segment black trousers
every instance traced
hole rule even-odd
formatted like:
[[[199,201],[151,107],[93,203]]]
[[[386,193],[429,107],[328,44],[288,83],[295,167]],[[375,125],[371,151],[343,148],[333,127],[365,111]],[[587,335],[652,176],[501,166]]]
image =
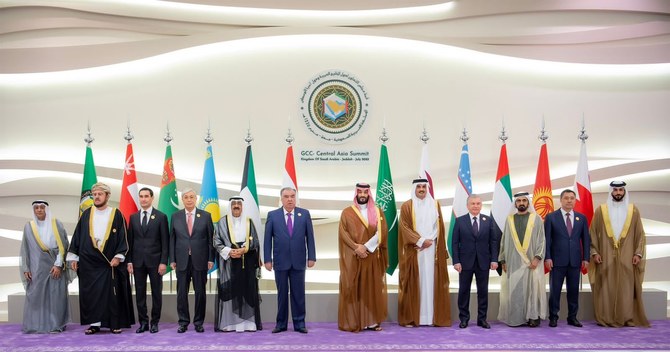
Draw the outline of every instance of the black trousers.
[[[459,288],[458,297],[459,317],[460,321],[469,321],[470,317],[470,310],[469,312],[471,285],[473,276],[475,276],[476,280],[478,307],[477,322],[486,321],[487,317],[488,301],[488,294],[489,272],[488,268],[485,270],[480,270],[476,259],[475,261],[474,270],[461,270],[459,277]]]
[[[149,277],[151,288],[152,307],[151,312],[151,324],[158,324],[160,320],[162,307],[162,291],[163,285],[162,278],[158,271],[158,267],[133,267],[136,293],[136,303],[138,314],[138,320],[140,324],[149,324],[149,318],[147,312],[146,298],[147,276]]]
[[[205,289],[207,277],[207,270],[194,270],[192,264],[191,256],[190,255],[186,270],[176,270],[177,282],[177,305],[178,321],[180,326],[188,326],[190,322],[190,318],[188,297],[189,287],[192,281],[195,294],[195,305],[193,323],[196,326],[201,326],[204,321],[206,309],[206,298]]]

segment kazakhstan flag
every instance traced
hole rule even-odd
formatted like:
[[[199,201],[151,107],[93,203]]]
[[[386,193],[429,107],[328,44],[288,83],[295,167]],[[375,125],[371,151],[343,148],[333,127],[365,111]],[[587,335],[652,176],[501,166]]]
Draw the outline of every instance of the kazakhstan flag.
[[[207,145],[207,150],[204,168],[201,192],[200,201],[197,207],[210,213],[214,223],[218,222],[220,218],[220,213],[218,193],[215,174],[212,149],[211,145]]]

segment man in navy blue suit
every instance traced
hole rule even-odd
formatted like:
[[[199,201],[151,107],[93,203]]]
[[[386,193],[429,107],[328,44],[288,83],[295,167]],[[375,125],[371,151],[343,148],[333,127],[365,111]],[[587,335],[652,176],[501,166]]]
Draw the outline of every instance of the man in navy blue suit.
[[[264,251],[265,268],[269,271],[275,270],[275,278],[278,294],[278,309],[275,327],[271,333],[278,333],[287,330],[289,290],[290,290],[291,310],[294,330],[303,333],[308,333],[305,323],[305,273],[306,267],[313,267],[316,260],[313,226],[309,211],[302,208],[296,207],[296,190],[286,186],[280,192],[282,207],[268,213],[265,230]]]
[[[478,306],[477,326],[487,329],[491,329],[487,321],[489,269],[496,270],[498,266],[498,260],[499,242],[501,235],[500,231],[493,218],[480,214],[482,203],[481,199],[478,195],[472,194],[467,199],[468,214],[458,217],[453,228],[452,239],[452,256],[455,270],[459,273],[459,283],[458,302],[460,323],[458,328],[467,328],[470,317],[469,307],[470,299],[470,291],[473,275],[476,279]]]
[[[568,309],[567,321],[569,325],[582,328],[582,323],[577,320],[579,287],[579,282],[582,268],[588,265],[590,246],[590,237],[586,217],[582,214],[573,211],[576,196],[574,191],[567,189],[560,193],[561,208],[547,215],[544,222],[546,242],[545,267],[550,273],[549,327],[557,327],[558,314],[560,307],[560,299],[563,282],[566,281]]]

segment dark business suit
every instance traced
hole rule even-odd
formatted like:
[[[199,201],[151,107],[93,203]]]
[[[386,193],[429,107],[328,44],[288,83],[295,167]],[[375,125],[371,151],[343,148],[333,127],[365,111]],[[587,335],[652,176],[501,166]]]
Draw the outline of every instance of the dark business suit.
[[[150,280],[152,296],[151,325],[157,325],[160,320],[162,304],[162,278],[158,271],[159,264],[167,265],[169,245],[168,219],[166,215],[153,207],[149,216],[148,214],[146,229],[142,227],[143,209],[131,215],[127,232],[129,245],[128,255],[126,261],[133,266],[136,292],[136,301],[139,324],[149,324],[146,302],[146,283],[148,274]]]
[[[266,263],[270,261],[275,272],[275,280],[278,292],[278,311],[276,321],[276,328],[286,329],[288,321],[288,309],[289,287],[290,285],[291,310],[294,330],[305,328],[305,273],[307,260],[316,261],[315,246],[312,220],[308,210],[296,207],[293,211],[293,234],[289,235],[285,217],[285,211],[282,207],[268,213],[265,229],[264,248],[264,259]]]
[[[180,326],[188,326],[190,319],[188,300],[189,286],[192,280],[195,293],[195,306],[193,322],[194,326],[202,326],[205,317],[206,301],[205,287],[207,278],[208,262],[214,262],[213,235],[214,229],[210,213],[199,209],[195,209],[192,235],[189,236],[185,212],[183,209],[172,214],[170,234],[170,255],[171,261],[176,263],[177,289],[177,311]]]
[[[461,264],[462,269],[459,275],[459,289],[458,296],[459,318],[462,322],[468,322],[470,318],[469,306],[470,300],[470,291],[473,274],[476,279],[478,306],[477,322],[486,322],[488,305],[488,293],[489,271],[491,263],[497,261],[499,247],[500,231],[493,219],[480,213],[478,219],[478,233],[474,234],[472,217],[469,213],[456,219],[452,236],[452,259],[454,264]]]
[[[571,219],[573,226],[572,234],[568,235],[565,219],[561,209],[547,215],[544,221],[546,241],[546,251],[545,260],[551,259],[553,263],[553,268],[550,273],[550,283],[549,316],[550,320],[557,320],[560,307],[560,297],[564,279],[566,283],[568,308],[568,322],[576,319],[578,308],[579,285],[582,261],[589,261],[590,237],[586,218],[583,214],[572,211]]]

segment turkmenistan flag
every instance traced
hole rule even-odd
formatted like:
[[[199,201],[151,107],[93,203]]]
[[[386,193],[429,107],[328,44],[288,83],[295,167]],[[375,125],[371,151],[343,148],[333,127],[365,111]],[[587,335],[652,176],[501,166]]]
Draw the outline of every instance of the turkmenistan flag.
[[[261,225],[259,205],[257,192],[253,159],[251,145],[249,144],[246,149],[243,176],[241,187],[240,196],[242,196],[244,200],[243,213],[244,218],[250,218],[253,222],[257,232],[261,246],[264,242],[264,229]]]
[[[388,226],[388,247],[389,266],[387,269],[387,274],[392,275],[398,264],[398,221],[391,171],[386,144],[382,144],[381,146],[377,185],[376,204],[383,210]]]
[[[91,189],[94,184],[97,183],[97,179],[91,145],[90,147],[90,143],[86,148],[85,164],[84,166],[82,186],[80,198],[79,215],[80,217],[84,211],[93,205],[93,200],[91,192]]]
[[[513,209],[512,191],[511,184],[506,147],[504,143],[501,147],[496,179],[492,201],[491,215],[495,221],[501,232],[504,232],[505,223],[507,218],[511,213]]]
[[[177,192],[176,180],[173,166],[173,162],[171,150],[171,146],[168,144],[166,148],[161,184],[158,206],[158,210],[166,214],[170,225],[171,221],[171,217],[174,212],[178,210],[179,206],[179,202]],[[167,273],[172,270],[169,264],[167,267]],[[168,263],[170,263],[171,259],[168,259]]]
[[[472,194],[472,186],[470,168],[468,145],[464,144],[461,151],[459,167],[455,192],[449,229],[447,242],[449,250],[449,253],[452,253],[452,244],[453,230],[455,223],[455,219],[468,213],[467,204],[467,199],[470,194]]]

